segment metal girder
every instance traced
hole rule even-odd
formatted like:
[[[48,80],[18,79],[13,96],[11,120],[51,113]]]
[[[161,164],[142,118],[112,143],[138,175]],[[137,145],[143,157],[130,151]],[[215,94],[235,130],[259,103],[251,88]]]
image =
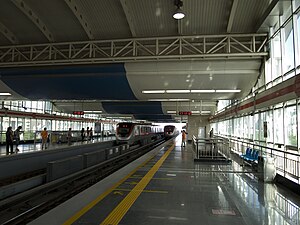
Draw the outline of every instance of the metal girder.
[[[28,18],[32,21],[50,42],[54,42],[54,38],[52,34],[47,27],[42,21],[33,11],[23,0],[11,0]]]
[[[238,0],[234,0],[232,6],[228,22],[227,29],[227,33],[230,33],[232,28],[233,23],[236,11],[238,3]]]
[[[0,32],[13,44],[18,44],[19,42],[17,38],[4,24],[0,23]]]
[[[64,0],[66,4],[67,4],[74,14],[80,23],[86,33],[89,38],[89,39],[93,40],[94,38],[93,34],[92,33],[91,29],[87,20],[85,19],[86,17],[81,11],[77,5],[76,5],[74,0]]]
[[[0,67],[9,66],[43,65],[64,64],[81,64],[104,63],[139,61],[174,60],[201,59],[234,59],[247,58],[252,59],[267,56],[264,46],[267,40],[267,34],[234,34],[230,35],[206,35],[184,36],[173,37],[145,38],[110,40],[74,42],[27,45],[5,46],[0,47]]]
[[[133,19],[131,15],[127,5],[127,1],[125,0],[120,0],[121,4],[127,20],[131,33],[133,37],[136,37],[136,33],[135,28],[133,23]]]

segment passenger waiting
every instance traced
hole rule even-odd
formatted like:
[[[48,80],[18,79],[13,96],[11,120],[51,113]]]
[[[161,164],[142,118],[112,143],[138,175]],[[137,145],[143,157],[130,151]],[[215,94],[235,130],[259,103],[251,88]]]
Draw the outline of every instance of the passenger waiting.
[[[9,155],[9,153],[11,154],[15,153],[13,151],[13,134],[12,127],[9,126],[7,129],[6,134],[6,154]],[[9,147],[10,147],[10,151],[9,152]]]
[[[72,139],[72,132],[70,127],[67,134],[68,144],[69,145],[71,145]]]
[[[83,143],[85,135],[85,131],[84,128],[82,128],[81,133],[81,140]]]
[[[41,131],[42,143],[42,151],[44,148],[44,146],[46,150],[47,148],[47,144],[48,134],[46,126],[42,132]]]
[[[19,150],[18,147],[20,140],[20,135],[21,131],[20,131],[22,128],[22,126],[17,126],[19,127],[15,130],[14,134],[14,138],[16,142],[16,149],[15,147],[16,154]]]

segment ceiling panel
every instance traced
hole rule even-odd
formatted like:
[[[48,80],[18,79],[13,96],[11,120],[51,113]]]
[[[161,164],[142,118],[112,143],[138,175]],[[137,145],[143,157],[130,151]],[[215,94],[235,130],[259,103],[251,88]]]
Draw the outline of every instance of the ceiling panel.
[[[39,1],[33,0],[26,0],[26,2],[45,24],[50,31],[53,35],[56,42],[86,40],[87,36],[84,31],[79,22],[71,10],[66,3],[62,0],[37,0]]]
[[[138,37],[161,36],[177,35],[177,22],[172,16],[174,9],[173,0],[158,0],[154,1],[144,0],[127,0],[129,8],[129,11],[133,19],[133,26],[135,27],[136,31]]]
[[[0,1],[0,19],[1,23],[7,27],[17,38],[21,44],[32,43],[41,43],[48,42],[44,35],[42,33],[35,25],[24,13],[20,11],[18,7],[10,1],[8,0],[4,0]],[[4,45],[5,43],[0,42],[0,45]]]
[[[268,6],[270,1],[268,0],[243,0],[238,2],[237,8],[232,28],[232,33],[249,33],[256,32],[255,28],[256,28],[258,22],[260,22],[264,12]]]
[[[121,5],[120,0],[88,0],[90,1],[82,0],[75,0],[76,3],[86,17],[89,22],[90,27],[94,35],[95,39],[107,39],[126,38],[131,37],[130,29]]]
[[[226,32],[226,29],[232,2],[232,1],[208,0],[190,0],[188,1],[183,1],[183,5],[184,4],[182,8],[186,14],[186,17],[182,20],[183,32],[184,35],[199,34],[217,34],[215,33],[221,34]]]

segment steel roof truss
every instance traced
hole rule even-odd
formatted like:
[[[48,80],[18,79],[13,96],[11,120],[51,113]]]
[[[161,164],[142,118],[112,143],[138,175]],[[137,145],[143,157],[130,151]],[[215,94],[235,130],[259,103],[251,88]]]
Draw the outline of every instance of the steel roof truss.
[[[127,39],[100,41],[72,42],[66,43],[54,43],[30,45],[0,46],[0,66],[42,65],[94,63],[126,62],[139,60],[142,61],[152,61],[168,59],[194,59],[240,57],[244,58],[246,57],[250,58],[255,57],[260,58],[267,55],[263,47],[267,40],[267,34],[250,34],[246,35],[222,35],[175,37],[153,38]]]
[[[78,5],[76,5],[74,1],[70,0],[65,0],[65,2],[74,14],[84,30],[87,35],[91,40],[95,38],[94,37],[92,33],[91,29],[88,22],[85,18],[87,17],[81,12],[83,11],[79,9]]]
[[[130,13],[129,9],[127,5],[127,1],[125,0],[120,0],[121,4],[127,20],[131,33],[133,37],[136,37],[136,33],[133,21],[133,19]]]
[[[38,16],[38,15],[34,13],[32,9],[22,0],[12,0],[13,3],[29,18],[38,28],[50,42],[54,42],[54,38],[52,34],[47,27]]]
[[[5,37],[7,39],[13,44],[18,44],[19,42],[17,38],[4,24],[0,23],[0,31]]]

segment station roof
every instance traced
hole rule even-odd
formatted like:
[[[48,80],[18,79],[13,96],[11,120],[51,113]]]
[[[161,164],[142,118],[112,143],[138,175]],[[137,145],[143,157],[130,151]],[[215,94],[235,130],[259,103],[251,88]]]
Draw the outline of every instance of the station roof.
[[[108,114],[136,115],[135,117],[159,120],[168,120],[171,112],[187,111],[215,113],[217,100],[229,100],[242,98],[250,93],[261,72],[262,60],[265,55],[262,47],[266,37],[268,15],[281,1],[256,0],[184,0],[181,8],[185,13],[183,20],[175,20],[172,15],[176,8],[173,0],[2,0],[0,4],[0,57],[1,91],[10,91],[13,95],[2,99],[25,99],[36,100],[43,99],[52,100],[58,108],[65,112],[85,110],[94,111],[102,110]],[[86,48],[108,57],[105,61],[100,57],[81,54]],[[46,57],[42,60],[38,58],[45,52],[57,53],[62,58]],[[240,92],[226,92],[226,90],[240,90]]]

